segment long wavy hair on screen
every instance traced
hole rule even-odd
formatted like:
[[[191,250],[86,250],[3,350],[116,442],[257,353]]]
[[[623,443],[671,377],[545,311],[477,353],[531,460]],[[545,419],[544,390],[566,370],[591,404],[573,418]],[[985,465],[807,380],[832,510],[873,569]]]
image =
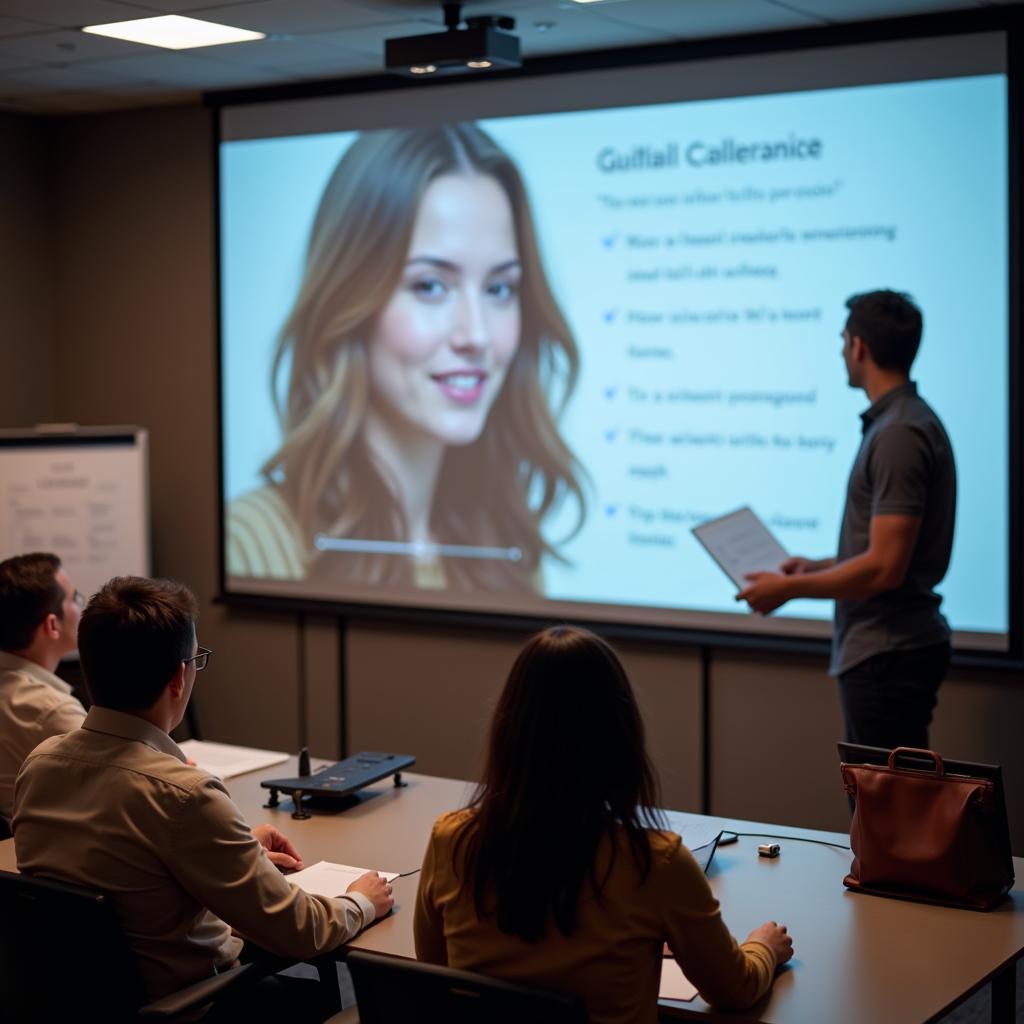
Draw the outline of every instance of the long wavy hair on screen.
[[[453,844],[453,866],[462,884],[471,888],[480,919],[493,919],[501,931],[533,942],[545,936],[551,922],[567,937],[575,930],[581,893],[587,883],[598,900],[619,856],[632,856],[643,879],[651,868],[649,828],[665,828],[655,775],[646,752],[643,724],[627,675],[610,645],[584,629],[561,626],[543,631],[526,644],[512,667],[492,720],[485,771]],[[610,854],[597,856],[604,839]]]
[[[412,581],[410,559],[382,555],[317,553],[312,542],[317,535],[395,540],[409,535],[395,484],[368,449],[363,430],[371,395],[367,350],[378,317],[399,285],[419,205],[430,182],[445,174],[482,174],[494,177],[510,200],[522,273],[520,287],[521,335],[516,353],[481,435],[471,444],[446,449],[431,511],[430,530],[439,543],[517,547],[523,552],[519,563],[469,559],[442,560],[448,587],[531,589],[543,555],[560,556],[540,532],[545,517],[565,498],[577,503],[576,531],[585,513],[579,466],[555,425],[575,385],[580,364],[575,340],[546,280],[524,183],[514,163],[481,128],[470,122],[434,127],[363,132],[345,152],[327,184],[314,219],[298,296],[278,336],[270,381],[284,440],[260,470],[287,501],[307,546],[309,577],[406,586]]]

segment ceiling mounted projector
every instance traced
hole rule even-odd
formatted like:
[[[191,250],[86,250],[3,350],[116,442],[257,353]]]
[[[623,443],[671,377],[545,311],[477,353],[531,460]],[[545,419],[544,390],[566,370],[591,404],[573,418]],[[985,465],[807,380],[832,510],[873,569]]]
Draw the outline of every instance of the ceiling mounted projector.
[[[466,18],[464,28],[461,16],[462,3],[442,3],[446,32],[389,39],[385,40],[385,67],[391,71],[412,77],[461,74],[480,71],[516,68],[521,66],[519,38],[508,31],[515,27],[514,19],[501,15],[485,15]]]

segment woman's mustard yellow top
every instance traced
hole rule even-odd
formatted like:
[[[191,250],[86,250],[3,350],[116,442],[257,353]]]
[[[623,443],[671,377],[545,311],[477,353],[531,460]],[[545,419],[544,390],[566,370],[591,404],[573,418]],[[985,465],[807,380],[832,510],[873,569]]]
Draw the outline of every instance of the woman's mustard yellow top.
[[[426,961],[580,995],[586,1003],[592,1024],[656,1024],[663,945],[667,941],[685,975],[709,1003],[721,1008],[746,1008],[759,999],[770,987],[776,965],[773,950],[757,941],[738,945],[724,923],[703,871],[675,833],[650,832],[652,867],[644,881],[623,837],[599,903],[586,883],[583,889],[575,934],[565,937],[552,922],[545,938],[533,944],[499,931],[494,921],[478,919],[471,889],[453,871],[452,842],[469,811],[446,813],[435,824],[421,871],[414,923],[417,957]],[[611,852],[609,839],[598,850],[597,878],[602,878]]]

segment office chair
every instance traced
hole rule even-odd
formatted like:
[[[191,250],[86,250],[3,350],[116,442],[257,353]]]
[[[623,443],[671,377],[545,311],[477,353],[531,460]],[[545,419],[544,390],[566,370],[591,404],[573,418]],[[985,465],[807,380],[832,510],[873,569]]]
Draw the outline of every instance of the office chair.
[[[587,1024],[588,1016],[581,998],[463,971],[361,951],[351,951],[346,959],[354,984],[360,1024],[435,1024],[438,1020],[451,1024]]]
[[[0,1018],[11,1021],[52,1021],[95,1020],[110,1024],[150,1020],[173,1020],[262,977],[256,964],[243,964],[148,1004],[135,958],[129,949],[109,898],[93,889],[0,870]]]

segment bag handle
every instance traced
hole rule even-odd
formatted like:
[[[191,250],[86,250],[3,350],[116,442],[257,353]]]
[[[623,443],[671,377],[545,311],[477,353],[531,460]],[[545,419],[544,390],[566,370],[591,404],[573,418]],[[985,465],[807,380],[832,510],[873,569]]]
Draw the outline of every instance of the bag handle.
[[[934,776],[939,777],[944,777],[944,765],[941,756],[935,751],[918,748],[898,747],[891,751],[888,761],[889,769],[895,769],[897,759],[902,755],[912,755],[920,758],[931,759],[934,764]],[[910,769],[927,773],[928,769],[920,768]]]

